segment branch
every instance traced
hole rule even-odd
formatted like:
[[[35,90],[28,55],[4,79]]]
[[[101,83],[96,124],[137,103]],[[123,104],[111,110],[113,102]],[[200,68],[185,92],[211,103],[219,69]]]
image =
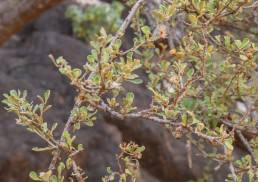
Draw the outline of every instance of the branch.
[[[132,20],[137,11],[143,3],[146,0],[138,0],[134,5],[131,10],[130,12],[117,32],[112,39],[110,43],[109,48],[111,48],[117,39],[122,36]]]
[[[181,128],[191,132],[199,137],[204,139],[212,143],[216,142],[215,143],[223,145],[221,141],[220,142],[220,137],[210,136],[207,135],[203,133],[196,131],[195,129],[188,125],[184,125],[176,120],[169,120],[160,118],[155,116],[151,116],[149,112],[149,109],[140,111],[135,113],[122,114],[114,110],[110,107],[103,101],[101,101],[100,104],[97,105],[93,103],[88,103],[92,106],[101,111],[108,113],[112,116],[117,118],[121,120],[123,120],[127,118],[129,119],[140,118],[151,120],[160,124],[167,124],[171,125],[175,127],[183,127]]]
[[[83,175],[80,171],[80,170],[74,160],[72,164],[72,165],[74,173],[75,176],[78,182],[84,182],[85,180],[83,177]]]
[[[56,164],[61,154],[61,150],[60,147],[61,145],[64,141],[64,134],[66,131],[70,131],[71,129],[72,124],[73,122],[73,118],[72,113],[71,113],[66,124],[65,125],[65,126],[61,135],[61,137],[59,141],[59,145],[58,148],[54,154],[54,155],[50,164],[49,169],[50,170],[52,171],[55,170],[56,166]],[[81,101],[79,97],[76,97],[74,106],[73,107],[71,111],[75,110],[76,108],[80,107],[81,103]]]
[[[257,137],[258,135],[258,130],[257,132],[256,128],[245,127],[239,126],[229,121],[225,120],[220,120],[220,122],[230,128],[234,128],[242,132],[243,132],[243,134],[248,136],[251,137],[249,136],[253,137]]]
[[[233,181],[236,182],[237,182],[237,176],[235,172],[235,169],[232,162],[230,162],[229,165],[230,172],[232,173]]]
[[[64,0],[18,0],[20,1],[14,0],[1,0],[0,5],[0,45],[1,45],[5,42],[15,33],[19,31],[29,22],[35,19],[41,15],[42,13],[58,4]]]
[[[60,138],[58,147],[54,154],[51,162],[49,166],[49,170],[54,171],[56,167],[56,164],[60,157],[62,148],[61,149],[63,141],[65,140],[64,135],[65,132],[69,132],[74,121],[73,114],[72,116],[72,111],[73,111],[77,108],[81,106],[82,102],[80,92],[75,99],[75,102],[70,114],[70,115],[67,122],[66,123]],[[76,179],[80,182],[82,182],[84,181],[83,174],[81,174],[77,165],[73,160],[73,170],[75,174]],[[54,62],[55,62],[55,58],[51,55],[49,55],[49,58]]]
[[[245,137],[243,135],[241,131],[240,130],[236,130],[236,132],[239,137],[246,148],[250,154],[253,159],[255,164],[257,164],[256,158],[255,154],[254,154],[252,149]]]

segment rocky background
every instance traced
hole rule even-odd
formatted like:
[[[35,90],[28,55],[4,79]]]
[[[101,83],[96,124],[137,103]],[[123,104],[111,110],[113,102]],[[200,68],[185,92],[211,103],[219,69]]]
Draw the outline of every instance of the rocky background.
[[[48,57],[49,53],[55,56],[62,56],[71,62],[72,65],[79,66],[83,64],[90,49],[88,44],[73,37],[71,25],[69,21],[65,18],[64,13],[68,3],[64,3],[47,12],[37,20],[26,26],[23,31],[13,36],[0,50],[0,92],[2,101],[2,94],[12,89],[28,90],[29,95],[31,99],[35,99],[37,94],[42,94],[44,90],[48,89],[52,90],[51,103],[54,107],[47,113],[47,120],[50,122],[58,121],[60,130],[67,119],[73,103],[74,90],[69,84],[67,80],[58,73],[56,68],[52,64]],[[83,144],[86,150],[77,157],[83,169],[85,169],[89,182],[96,182],[101,181],[101,177],[106,174],[106,167],[109,166],[116,168],[115,154],[119,152],[118,145],[123,141],[133,140],[137,143],[146,147],[141,164],[141,169],[139,179],[140,182],[183,182],[192,179],[196,179],[202,176],[208,163],[206,159],[197,156],[198,152],[193,148],[193,169],[188,168],[187,157],[186,142],[183,140],[177,140],[170,135],[167,131],[157,124],[150,121],[142,120],[134,120],[120,121],[104,114],[100,113],[97,121],[94,127],[83,127],[77,136],[77,141]],[[32,147],[45,145],[40,138],[26,131],[26,129],[15,124],[14,116],[4,110],[1,104],[0,111],[0,182],[23,182],[30,181],[28,174],[30,170],[44,170],[48,165],[51,158],[49,153],[36,153],[31,150]],[[126,85],[127,89],[136,92],[136,104],[142,107],[148,104],[150,94],[142,87],[135,87],[131,85]],[[218,171],[210,171],[213,175],[214,181],[223,181],[226,175],[227,169],[222,168]]]

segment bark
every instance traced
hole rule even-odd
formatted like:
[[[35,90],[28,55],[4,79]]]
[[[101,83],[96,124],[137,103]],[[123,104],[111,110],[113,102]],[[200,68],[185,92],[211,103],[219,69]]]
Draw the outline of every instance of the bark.
[[[43,12],[53,7],[59,3],[63,1],[64,0],[1,0],[0,3],[0,45],[1,45],[6,41],[15,33],[21,30],[24,25],[40,16]]]

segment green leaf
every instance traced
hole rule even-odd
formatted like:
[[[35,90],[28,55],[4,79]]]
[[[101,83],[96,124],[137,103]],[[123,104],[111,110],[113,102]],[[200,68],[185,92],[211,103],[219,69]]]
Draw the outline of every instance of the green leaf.
[[[172,4],[168,6],[167,10],[166,14],[167,13],[169,17],[173,16],[175,14],[176,10],[176,3],[172,3]]]
[[[233,142],[231,138],[225,140],[225,145],[228,149],[232,151],[233,149],[233,145],[232,144]]]
[[[132,61],[133,59],[133,52],[129,52],[129,54],[128,52],[126,56],[128,61]]]
[[[215,38],[220,44],[221,41],[221,35],[216,35]]]
[[[100,75],[96,75],[98,74],[94,75],[91,77],[91,81],[95,84],[96,84],[96,85],[100,83],[101,79]]]
[[[11,90],[10,93],[11,96],[17,97],[17,95],[18,95],[16,90]]]
[[[224,39],[226,48],[230,48],[231,44],[231,38],[228,36],[224,36]]]
[[[130,106],[133,102],[134,98],[134,93],[132,92],[128,92],[126,96],[126,100]]]
[[[189,69],[186,74],[187,74],[187,75],[190,79],[192,77],[194,73],[194,69]]]
[[[94,123],[91,121],[86,121],[84,122],[87,126],[91,127],[94,126]]]
[[[189,20],[191,24],[196,25],[197,25],[198,21],[198,20],[197,16],[193,14],[189,14],[188,16],[188,20]]]
[[[235,40],[235,45],[236,43],[237,48],[241,49],[242,42],[239,40]]]
[[[187,124],[187,115],[188,114],[184,113],[182,115],[182,122],[183,126],[186,126]]]
[[[122,43],[121,39],[116,39],[115,44],[114,42],[113,47],[115,50],[119,50],[122,44]]]
[[[32,112],[35,113],[37,113],[35,112],[39,109],[39,105],[37,103],[34,107]]]
[[[193,110],[196,103],[196,102],[197,101],[192,98],[184,98],[181,103],[182,103],[183,106],[188,110]]]
[[[57,176],[56,175],[53,175],[52,177],[51,175],[50,182],[59,182],[59,180]]]
[[[147,36],[149,36],[151,32],[150,27],[148,26],[145,26],[141,27],[142,32]]]
[[[111,167],[107,167],[107,172],[108,174],[112,174],[113,171],[112,171]]]
[[[158,10],[154,10],[152,13],[153,17],[156,18],[157,21],[161,21],[161,22],[165,20],[164,14],[162,13]]]
[[[141,153],[145,150],[145,146],[140,146],[142,147],[138,147],[136,150],[136,152]]]
[[[248,38],[244,38],[242,42],[240,47],[241,49],[245,49],[249,47],[250,45],[250,40]]]
[[[108,61],[110,57],[109,53],[107,49],[103,49],[102,52],[102,59],[103,63],[109,62]]]
[[[56,63],[60,65],[63,64],[67,63],[66,62],[66,61],[63,57],[59,57],[56,59]]]
[[[78,122],[74,124],[73,127],[73,131],[78,130],[79,130],[81,126],[80,122]]]
[[[258,149],[254,149],[254,152],[257,159],[258,159]]]
[[[97,60],[98,58],[98,54],[97,50],[93,50],[95,49],[91,50],[91,55],[93,56],[94,60]]]
[[[29,176],[32,180],[37,181],[41,181],[41,180],[38,175],[35,171],[31,171],[29,174]]]
[[[50,96],[50,90],[46,90],[48,91],[45,91],[43,97],[44,95],[45,104],[47,102]]]
[[[78,144],[77,149],[79,151],[85,150],[84,149],[82,144]]]
[[[48,127],[46,122],[42,124],[42,128],[45,133],[48,131]]]
[[[72,166],[73,160],[70,158],[69,157],[66,161],[66,168],[69,170]]]
[[[62,162],[60,162],[57,169],[58,173],[58,176],[61,177],[62,172],[65,168],[65,164]]]
[[[76,78],[76,79],[80,77],[82,72],[80,69],[76,68],[72,70],[72,75],[73,73],[74,78]]]
[[[49,181],[49,180],[51,176],[52,172],[53,171],[49,170],[46,172],[41,172],[40,175],[41,181]]]
[[[107,34],[104,28],[102,27],[101,26],[100,33],[101,35],[106,38],[107,36]]]
[[[48,151],[55,149],[54,147],[41,147],[43,148],[37,147],[33,147],[32,150],[37,152]]]
[[[93,64],[95,60],[93,54],[92,56],[91,54],[87,56],[87,58],[88,62],[92,64],[92,62]]]
[[[133,175],[132,174],[130,170],[126,168],[125,170],[125,174],[129,175]]]
[[[26,99],[27,95],[27,90],[25,90],[24,89],[22,98],[25,99]]]
[[[81,118],[83,121],[87,120],[88,116],[88,110],[86,106],[82,106],[81,108],[80,106],[79,113],[79,114]]]
[[[131,80],[127,80],[130,82],[134,84],[142,84],[143,82],[143,80],[139,79],[135,79]]]
[[[70,133],[67,131],[66,130],[63,134],[63,136],[67,145],[67,147],[71,147],[72,143],[72,139]]]
[[[51,133],[53,133],[53,131],[57,128],[58,124],[59,123],[54,123],[51,128]]]

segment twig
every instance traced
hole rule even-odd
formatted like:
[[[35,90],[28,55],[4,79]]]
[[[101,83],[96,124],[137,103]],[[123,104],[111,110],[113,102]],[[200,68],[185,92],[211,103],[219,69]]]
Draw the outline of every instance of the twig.
[[[159,123],[163,124],[167,124],[173,122],[170,120],[163,119],[156,117],[152,116],[148,116],[146,115],[148,110],[144,110],[134,113],[122,114],[114,110],[110,107],[104,102],[103,101],[98,105],[93,105],[93,106],[102,111],[109,113],[110,115],[115,117],[121,120],[123,120],[127,118],[142,118],[147,119],[158,122]],[[178,123],[171,123],[176,125],[174,126],[179,126],[182,124]]]
[[[80,170],[74,160],[72,164],[72,165],[74,173],[75,176],[78,182],[83,182],[86,180],[81,176],[83,176],[80,171]]]
[[[186,82],[178,93],[173,102],[173,107],[175,108],[178,103],[184,96],[187,91],[188,87],[190,86],[195,82],[201,79],[203,77],[199,76],[195,76],[197,77],[194,77]]]
[[[138,0],[134,5],[131,10],[130,12],[117,32],[113,37],[110,43],[109,48],[111,48],[117,39],[122,36],[132,20],[132,19],[141,5],[142,5],[145,0]]]
[[[233,82],[240,74],[242,72],[238,70],[232,77],[224,92],[222,98],[226,98],[225,97]]]
[[[73,117],[71,113],[70,115],[61,135],[61,137],[59,141],[59,145],[57,150],[56,150],[54,154],[51,162],[49,166],[49,170],[53,171],[54,169],[55,171],[56,165],[56,164],[61,154],[61,151],[60,146],[64,141],[64,133],[68,131],[70,131],[73,121]],[[72,111],[79,107],[81,105],[81,101],[79,97],[76,97],[74,107],[73,105]]]
[[[72,124],[74,121],[73,114],[72,116],[72,111],[73,111],[77,108],[81,106],[82,102],[80,96],[80,92],[75,99],[75,103],[72,109],[69,117],[66,123],[60,138],[58,146],[57,145],[57,150],[53,152],[53,157],[50,164],[48,169],[52,171],[54,171],[56,168],[56,164],[58,161],[60,157],[62,148],[61,149],[63,141],[65,140],[64,135],[65,132],[69,132],[71,129]],[[74,161],[73,164],[73,168],[75,175],[76,179],[80,182],[83,182],[84,180],[82,174],[78,171],[78,167]],[[52,56],[54,55],[49,55],[49,57],[53,62],[55,65],[55,58]]]
[[[212,143],[217,142],[215,143],[223,145],[222,144],[220,140],[219,141],[220,137],[210,136],[207,135],[203,133],[199,132],[195,130],[190,126],[188,125],[184,125],[180,122],[175,122],[178,120],[172,120],[164,119],[154,116],[149,115],[148,110],[144,110],[134,113],[122,114],[114,110],[110,107],[103,101],[102,100],[100,104],[88,103],[92,106],[96,108],[101,111],[109,113],[110,115],[117,118],[121,120],[123,120],[127,118],[129,119],[136,118],[141,118],[154,121],[161,124],[168,124],[176,127],[180,127],[180,125],[183,129],[187,130],[201,138],[202,138]]]
[[[186,149],[187,149],[187,153],[188,165],[191,170],[192,168],[192,155],[191,157],[192,153],[192,149],[190,140],[187,140]]]
[[[172,0],[163,0],[166,2],[171,4],[172,2]]]
[[[255,154],[254,154],[252,149],[245,137],[243,135],[241,131],[240,130],[236,130],[237,135],[238,135],[242,142],[245,146],[248,151],[253,159],[255,164],[257,164],[256,158]]]
[[[234,128],[241,131],[242,132],[244,132],[244,134],[250,135],[255,137],[258,136],[258,132],[255,128],[251,129],[250,127],[242,127],[235,124],[229,121],[225,120],[221,120],[219,121],[228,127],[233,128]]]
[[[229,165],[230,172],[232,173],[233,181],[236,182],[237,182],[237,178],[234,167],[232,162],[230,162]]]

